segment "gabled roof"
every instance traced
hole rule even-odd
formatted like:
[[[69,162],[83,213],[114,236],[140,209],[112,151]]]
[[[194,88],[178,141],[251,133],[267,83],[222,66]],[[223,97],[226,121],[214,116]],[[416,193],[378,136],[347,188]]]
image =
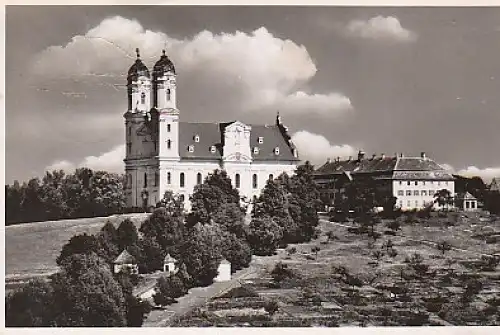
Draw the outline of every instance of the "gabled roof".
[[[136,261],[134,257],[125,249],[126,250],[123,250],[121,254],[115,259],[114,264],[132,264],[136,263]]]
[[[457,196],[458,199],[467,200],[476,200],[478,199],[471,194],[472,193],[466,192],[460,192],[462,193],[458,193]]]
[[[498,178],[493,178],[491,183],[490,186],[490,191],[499,191],[500,193],[500,177],[496,177]]]
[[[182,159],[219,160],[223,157],[224,137],[224,129],[238,120],[226,123],[197,123],[179,122],[179,154]],[[251,127],[250,138],[250,148],[252,155],[253,161],[297,161],[300,160],[293,155],[293,147],[288,141],[286,132],[280,125],[247,125]],[[254,146],[259,148],[258,153],[253,153]],[[280,154],[276,155],[274,151],[277,146]],[[263,143],[258,143],[260,136],[263,140]],[[194,140],[197,135],[199,139],[199,143]],[[215,152],[210,151],[213,145],[215,148]],[[192,146],[192,152],[188,151],[190,146]]]
[[[382,157],[342,160],[337,160],[328,162],[316,170],[316,176],[327,175],[333,175],[342,174],[346,172],[353,174],[375,174],[386,178],[397,179],[426,179],[453,180],[453,176],[434,161],[425,157]]]

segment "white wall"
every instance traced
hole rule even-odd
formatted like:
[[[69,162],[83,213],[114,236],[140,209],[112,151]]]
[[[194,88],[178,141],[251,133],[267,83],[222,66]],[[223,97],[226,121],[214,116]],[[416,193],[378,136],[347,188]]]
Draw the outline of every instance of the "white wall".
[[[419,209],[424,208],[426,203],[433,202],[435,193],[442,189],[448,189],[453,197],[455,193],[454,181],[446,181],[412,180],[408,181],[406,180],[403,181],[393,180],[393,196],[397,198],[396,206],[404,210]],[[426,191],[426,195],[422,196],[422,191]],[[411,195],[407,195],[407,191],[411,191]],[[418,195],[415,195],[414,191],[418,191]],[[398,192],[403,191],[403,196]]]

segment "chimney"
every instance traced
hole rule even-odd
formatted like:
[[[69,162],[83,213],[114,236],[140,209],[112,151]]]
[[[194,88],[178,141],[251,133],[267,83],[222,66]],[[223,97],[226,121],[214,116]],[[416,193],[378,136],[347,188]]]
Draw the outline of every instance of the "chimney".
[[[382,152],[381,157],[382,160],[386,158],[386,157],[384,153],[383,154]]]
[[[426,159],[426,153],[425,152],[421,152],[421,157],[422,159]]]
[[[330,164],[331,163],[331,159],[329,158],[327,158],[327,164]]]
[[[361,149],[358,153],[358,160],[360,161],[364,158],[365,154]]]
[[[339,162],[340,162],[340,157],[337,157],[336,161]]]
[[[400,153],[399,157],[402,158],[404,157],[404,154],[402,153]]]
[[[376,157],[376,154],[372,154],[372,159],[373,161]]]
[[[349,156],[348,161],[351,161],[352,160],[352,156]]]

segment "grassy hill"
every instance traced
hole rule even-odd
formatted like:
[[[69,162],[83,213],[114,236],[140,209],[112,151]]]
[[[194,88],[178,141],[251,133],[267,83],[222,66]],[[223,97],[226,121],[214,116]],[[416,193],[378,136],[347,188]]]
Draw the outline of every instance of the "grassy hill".
[[[114,215],[109,217],[105,217],[65,220],[21,224],[5,227],[5,275],[6,283],[13,283],[25,280],[32,277],[45,276],[58,270],[56,259],[65,243],[74,235],[85,232],[91,234],[98,232],[108,219],[117,227],[121,221],[128,217],[139,227],[142,222],[147,216],[147,214],[129,214],[125,215]]]

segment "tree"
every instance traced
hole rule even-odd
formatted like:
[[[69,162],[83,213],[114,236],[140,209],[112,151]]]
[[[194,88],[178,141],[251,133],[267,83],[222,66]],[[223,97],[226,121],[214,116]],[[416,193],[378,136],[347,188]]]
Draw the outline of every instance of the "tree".
[[[252,257],[252,251],[250,246],[246,240],[238,238],[236,234],[225,232],[227,233],[223,233],[222,244],[222,256],[231,263],[231,268],[233,272],[244,268],[248,267],[251,261]]]
[[[126,325],[129,327],[141,327],[144,321],[148,314],[152,311],[152,307],[150,303],[132,295],[128,295],[126,298]]]
[[[129,247],[137,244],[139,238],[137,229],[133,222],[128,218],[121,222],[117,230],[117,242],[119,250],[121,251]]]
[[[448,251],[452,249],[452,247],[450,243],[446,241],[441,241],[437,243],[436,248],[440,251],[442,252],[443,256]]]
[[[315,255],[316,260],[318,255],[318,254],[321,249],[319,248],[321,247],[315,246],[311,249],[311,253],[312,251]]]
[[[114,278],[107,263],[92,252],[91,254],[76,254],[69,257],[62,267],[62,271],[52,276],[52,285],[54,289],[54,305],[57,309],[55,320],[58,326],[69,327],[99,327],[126,326],[126,306],[122,288]]]
[[[54,303],[53,290],[50,284],[43,280],[35,279],[22,286],[7,296],[5,308],[5,325],[8,327],[43,327],[54,326]]]
[[[259,218],[253,218],[249,226],[249,232],[247,236],[248,241],[252,249],[254,254],[263,256],[272,255],[274,254],[283,236],[283,229],[269,217],[263,217]]]
[[[214,278],[218,275],[218,270],[219,264],[222,259],[221,237],[222,233],[219,229],[214,229],[214,226],[209,226],[197,224],[188,231],[180,252],[181,262],[185,263],[187,270],[192,277],[196,286],[206,286],[212,283]]]
[[[277,301],[275,300],[271,300],[265,303],[264,310],[272,316],[279,310],[279,305]]]
[[[155,304],[162,306],[171,304],[176,302],[176,299],[186,294],[187,290],[183,282],[175,275],[170,275],[158,278],[155,288],[155,292],[153,298]]]
[[[154,239],[161,247],[165,254],[169,253],[175,257],[177,256],[179,252],[178,248],[183,240],[185,227],[183,213],[177,209],[172,211],[171,208],[159,207],[143,222],[139,230],[143,234],[145,239]]]
[[[241,198],[240,199],[239,191],[232,186],[231,178],[229,178],[224,170],[216,170],[207,176],[202,184],[196,185],[190,198],[191,204],[191,213],[189,214],[188,221],[191,226],[199,222],[203,224],[208,224],[212,222],[212,217],[223,204],[232,203],[239,206]]]
[[[261,194],[254,202],[252,213],[254,218],[270,217],[282,228],[283,236],[282,246],[285,246],[289,243],[297,242],[301,234],[299,228],[290,215],[287,196],[285,189],[278,183],[272,180],[268,180]]]
[[[84,233],[72,237],[69,242],[64,245],[60,254],[56,260],[56,263],[60,266],[69,258],[74,255],[82,254],[83,255],[88,255],[92,253],[98,254],[99,252],[98,242],[95,236]]]
[[[451,193],[448,189],[441,189],[435,193],[434,198],[435,198],[434,202],[438,204],[440,207],[448,209],[448,206],[453,204],[453,199]]]
[[[226,231],[230,233],[235,234],[239,238],[245,238],[245,214],[242,209],[238,204],[230,203],[225,203],[220,206],[212,216],[213,223],[218,224]]]
[[[137,245],[139,250],[139,257],[138,261],[140,273],[150,273],[157,270],[161,270],[163,267],[163,261],[166,254],[159,245],[154,238],[145,237],[145,238],[140,239]]]

